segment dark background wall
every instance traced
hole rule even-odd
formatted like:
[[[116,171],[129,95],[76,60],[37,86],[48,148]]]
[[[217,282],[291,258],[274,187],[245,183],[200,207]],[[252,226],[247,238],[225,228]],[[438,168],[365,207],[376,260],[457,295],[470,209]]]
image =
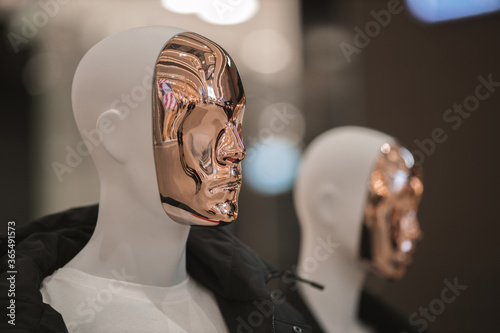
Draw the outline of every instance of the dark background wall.
[[[30,209],[32,205],[31,176],[30,172],[32,158],[31,143],[32,117],[33,107],[32,100],[25,88],[23,80],[23,71],[28,59],[31,54],[30,49],[26,48],[17,53],[13,51],[12,47],[7,37],[8,30],[5,18],[0,15],[0,124],[0,149],[1,153],[0,166],[1,183],[0,196],[1,203],[0,216],[1,226],[6,221],[27,221],[30,216]],[[5,232],[1,228],[0,232]]]

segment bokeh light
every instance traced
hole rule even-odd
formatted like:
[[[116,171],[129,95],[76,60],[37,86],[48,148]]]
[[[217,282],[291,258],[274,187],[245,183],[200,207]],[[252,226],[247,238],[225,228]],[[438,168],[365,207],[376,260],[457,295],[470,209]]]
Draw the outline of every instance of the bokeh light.
[[[245,184],[249,184],[253,189],[263,194],[274,195],[286,192],[292,188],[301,157],[301,153],[298,147],[284,138],[276,137],[257,142],[247,150],[248,154],[243,163],[243,175]]]
[[[258,12],[259,6],[258,0],[161,0],[162,6],[166,9],[176,13],[187,14],[195,14],[201,19],[206,22],[219,25],[230,25],[239,24],[247,21],[253,17]]]
[[[243,60],[245,65],[255,72],[265,74],[271,74],[276,73],[286,68],[291,63],[292,57],[292,48],[289,42],[280,32],[270,29],[260,29],[250,33],[244,37],[241,45],[240,56]]]
[[[500,10],[500,0],[406,0],[408,7],[417,18],[423,21],[430,22],[436,22],[463,18],[487,13]]]
[[[203,0],[161,0],[161,3],[163,7],[173,12],[178,13],[184,14],[197,13],[200,7],[204,2]]]

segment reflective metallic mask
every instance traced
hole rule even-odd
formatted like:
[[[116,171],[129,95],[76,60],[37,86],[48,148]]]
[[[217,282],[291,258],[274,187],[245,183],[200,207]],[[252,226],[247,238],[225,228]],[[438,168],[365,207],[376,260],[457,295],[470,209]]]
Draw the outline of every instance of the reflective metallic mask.
[[[406,268],[411,262],[411,255],[415,249],[416,241],[421,239],[422,235],[417,218],[417,211],[423,190],[421,166],[416,166],[412,154],[406,149],[397,144],[386,143],[381,146],[381,154],[377,160],[369,182],[369,194],[367,204],[365,208],[365,222],[363,228],[361,247],[361,253],[363,258],[368,260],[376,272],[387,278],[398,279],[404,275]]]
[[[219,45],[195,33],[186,32],[177,35],[169,40],[159,56],[155,71],[153,93],[153,119],[154,153],[159,190],[163,207],[167,214],[174,220],[182,224],[216,226],[233,222],[238,216],[238,199],[241,183],[241,162],[246,153],[241,136],[242,122],[245,106],[245,96],[240,76],[232,59]]]

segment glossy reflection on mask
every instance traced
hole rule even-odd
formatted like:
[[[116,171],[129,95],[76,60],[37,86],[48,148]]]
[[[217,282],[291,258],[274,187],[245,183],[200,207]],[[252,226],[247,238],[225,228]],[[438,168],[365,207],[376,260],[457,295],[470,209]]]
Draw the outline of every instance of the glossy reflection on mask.
[[[415,166],[413,157],[409,151],[397,144],[385,143],[381,149],[381,154],[376,163],[370,178],[368,199],[365,212],[365,222],[363,230],[362,249],[363,258],[368,259],[375,271],[387,278],[398,279],[404,275],[406,268],[411,262],[411,255],[415,250],[416,243],[422,236],[417,217],[417,212],[423,190],[421,167]]]
[[[175,221],[186,224],[215,226],[234,221],[238,213],[238,197],[241,185],[241,161],[246,156],[241,134],[242,121],[245,105],[245,96],[238,72],[231,58],[220,46],[203,37],[193,33],[182,33],[171,39],[165,47],[160,56],[156,67],[154,109],[154,150],[160,196],[165,211]]]

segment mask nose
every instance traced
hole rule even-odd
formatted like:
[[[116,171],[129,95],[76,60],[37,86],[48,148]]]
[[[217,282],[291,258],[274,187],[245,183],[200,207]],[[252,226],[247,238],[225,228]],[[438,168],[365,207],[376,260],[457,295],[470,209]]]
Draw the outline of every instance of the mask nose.
[[[237,163],[241,162],[245,158],[246,154],[246,150],[243,143],[242,139],[233,123],[229,123],[223,131],[222,131],[217,144],[217,160],[220,164]]]

